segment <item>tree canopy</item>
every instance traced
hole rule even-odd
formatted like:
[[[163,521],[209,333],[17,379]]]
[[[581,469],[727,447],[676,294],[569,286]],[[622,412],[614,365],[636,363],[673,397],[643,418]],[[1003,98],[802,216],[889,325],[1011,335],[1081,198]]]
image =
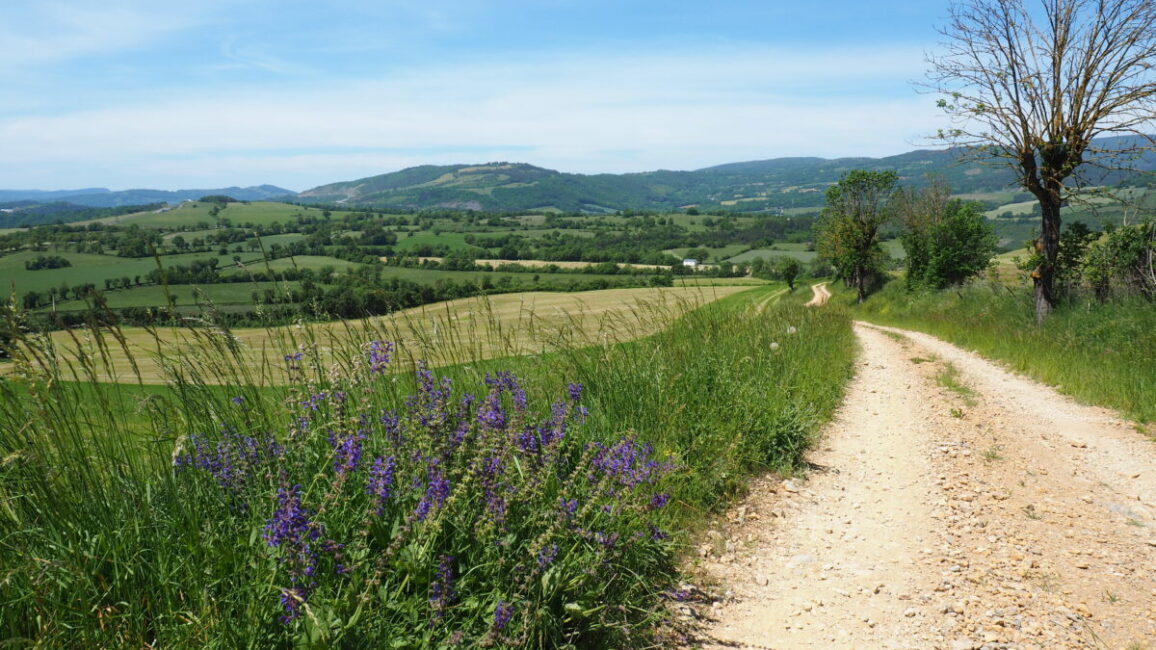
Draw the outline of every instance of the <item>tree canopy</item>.
[[[898,175],[893,171],[880,171],[852,170],[826,191],[827,204],[817,225],[816,249],[820,257],[831,262],[835,266],[838,276],[856,289],[859,302],[863,302],[869,290],[879,277],[887,257],[880,245],[880,229],[891,217],[890,201],[896,190]]]

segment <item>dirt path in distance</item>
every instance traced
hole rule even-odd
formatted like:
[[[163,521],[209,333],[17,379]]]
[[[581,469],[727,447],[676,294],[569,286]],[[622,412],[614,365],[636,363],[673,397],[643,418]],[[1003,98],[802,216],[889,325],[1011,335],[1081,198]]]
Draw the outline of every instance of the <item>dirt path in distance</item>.
[[[681,608],[684,616],[702,625],[699,643],[708,648],[940,648],[949,650],[1021,648],[1108,648],[1156,650],[1156,445],[1110,411],[1082,405],[928,335],[856,323],[855,331],[863,349],[844,404],[807,460],[816,468],[803,480],[756,480],[749,495],[702,541],[692,569],[707,590],[721,595],[715,604]]]
[[[826,289],[826,282],[810,285],[813,292],[813,298],[805,306],[821,306],[825,305],[831,296],[830,292]]]

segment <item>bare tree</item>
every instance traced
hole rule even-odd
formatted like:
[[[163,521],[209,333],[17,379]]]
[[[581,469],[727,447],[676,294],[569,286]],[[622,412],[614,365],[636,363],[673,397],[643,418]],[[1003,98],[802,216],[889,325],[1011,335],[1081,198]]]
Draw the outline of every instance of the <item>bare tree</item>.
[[[1053,287],[1060,235],[1061,207],[1082,188],[1099,180],[1088,175],[1093,169],[1127,169],[1143,150],[1152,150],[1156,144],[1151,133],[1156,109],[1156,5],[1152,0],[1040,0],[1029,7],[1024,0],[962,0],[952,7],[950,23],[939,31],[947,40],[943,54],[929,57],[931,88],[950,97],[939,102],[953,119],[954,128],[940,132],[944,139],[978,154],[1001,159],[1015,170],[1020,184],[1037,198],[1042,212],[1041,234],[1035,243],[1039,262],[1033,273],[1037,322],[1042,322],[1055,306]]]

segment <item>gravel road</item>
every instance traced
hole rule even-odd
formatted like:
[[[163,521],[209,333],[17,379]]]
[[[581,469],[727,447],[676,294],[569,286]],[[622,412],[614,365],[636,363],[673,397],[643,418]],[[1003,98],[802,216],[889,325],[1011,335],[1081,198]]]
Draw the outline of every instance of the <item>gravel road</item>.
[[[798,479],[763,478],[752,484],[750,495],[700,541],[690,571],[698,576],[696,584],[717,596],[714,602],[680,607],[682,617],[700,627],[697,643],[708,648],[939,648],[951,650],[1015,648],[1108,648],[1156,650],[1156,443],[1110,411],[1082,405],[970,353],[926,335],[857,323],[854,328],[862,349],[844,404],[808,458],[814,469]],[[940,377],[954,370],[959,389],[946,387]]]

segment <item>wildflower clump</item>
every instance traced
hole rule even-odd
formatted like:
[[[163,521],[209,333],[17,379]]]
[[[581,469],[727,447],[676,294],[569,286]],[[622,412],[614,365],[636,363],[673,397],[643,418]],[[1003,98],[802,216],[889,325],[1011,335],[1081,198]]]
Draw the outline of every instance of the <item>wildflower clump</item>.
[[[581,384],[565,384],[564,397],[535,410],[517,376],[504,371],[487,375],[476,396],[419,363],[409,391],[389,367],[395,346],[377,340],[366,346],[363,363],[354,371],[306,380],[300,352],[285,357],[290,375],[298,379],[284,416],[285,430],[266,439],[230,432],[193,438],[189,451],[177,455],[178,475],[245,500],[246,508],[233,511],[239,528],[260,526],[269,620],[278,620],[279,633],[293,638],[354,643],[389,642],[397,647],[425,647],[452,644],[510,647],[620,645],[658,610],[671,568],[671,549],[657,517],[670,498],[662,483],[675,467],[649,445],[630,437],[592,442],[581,435],[587,413]]]

